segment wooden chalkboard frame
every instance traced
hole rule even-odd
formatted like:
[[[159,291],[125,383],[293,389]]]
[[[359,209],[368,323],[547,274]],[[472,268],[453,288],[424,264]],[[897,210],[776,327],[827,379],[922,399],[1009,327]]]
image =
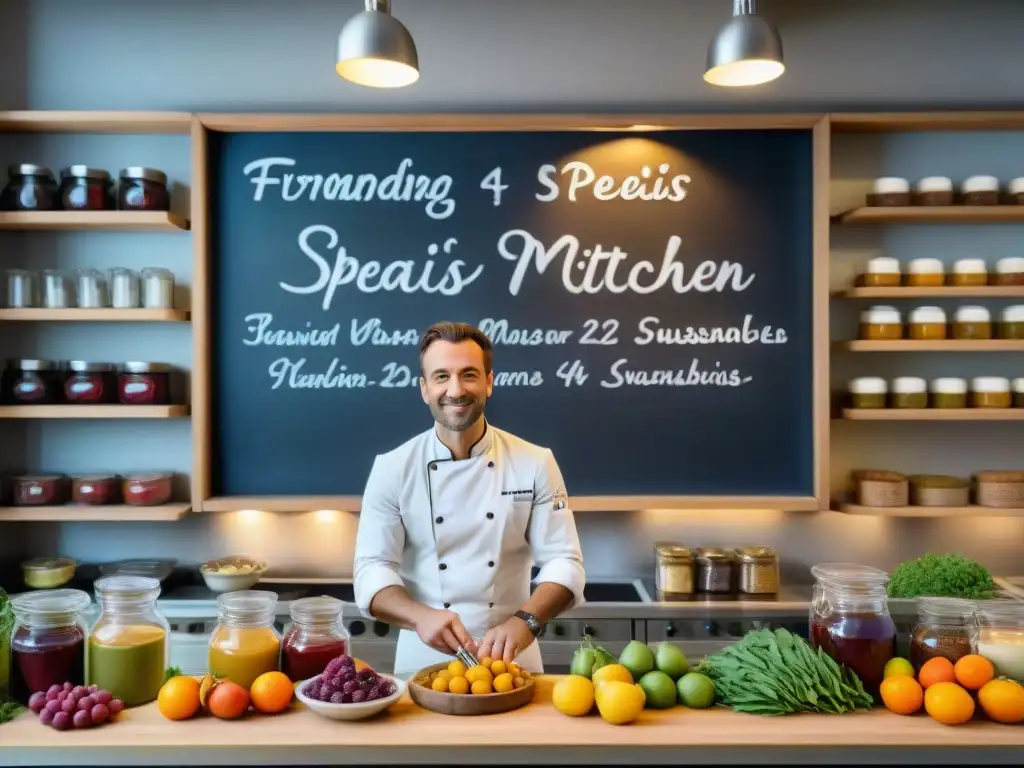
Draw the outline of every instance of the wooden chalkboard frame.
[[[193,467],[191,493],[193,510],[214,512],[252,509],[268,511],[360,510],[359,496],[212,497],[212,493],[211,310],[210,262],[211,258],[210,182],[208,132],[243,133],[247,132],[444,131],[470,131],[633,130],[642,133],[670,130],[806,129],[811,132],[813,161],[813,286],[812,291],[814,496],[575,496],[569,500],[574,511],[629,511],[645,509],[767,509],[791,511],[829,510],[829,316],[828,312],[830,121],[828,114],[725,115],[603,114],[390,115],[368,114],[199,113],[190,118],[192,182],[191,213],[193,237],[193,335],[192,412]]]

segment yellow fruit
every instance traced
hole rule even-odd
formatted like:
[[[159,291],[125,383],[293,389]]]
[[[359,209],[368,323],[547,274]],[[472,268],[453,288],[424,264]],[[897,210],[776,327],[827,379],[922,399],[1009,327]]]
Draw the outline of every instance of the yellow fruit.
[[[448,664],[447,671],[453,676],[465,676],[467,669],[465,664],[459,660],[454,660]]]
[[[496,676],[493,682],[493,688],[495,692],[502,693],[511,691],[514,687],[514,680],[511,674],[507,673],[503,673]]]
[[[525,684],[525,680],[522,676],[517,676],[513,678],[513,682],[514,688],[522,688]]]
[[[629,723],[636,719],[643,710],[646,702],[646,695],[640,686],[618,680],[608,680],[595,690],[595,698],[600,715],[606,722],[617,725]]]
[[[604,684],[611,681],[616,681],[631,685],[635,682],[627,668],[618,664],[611,664],[600,668],[592,674],[592,679],[595,687],[599,687]]]
[[[449,680],[439,677],[433,680],[431,684],[431,690],[438,692],[448,692],[450,685]]]
[[[190,718],[200,709],[200,682],[191,677],[185,676],[175,676],[166,681],[159,691],[157,700],[160,713],[167,719],[176,720],[182,720]]]
[[[513,662],[508,665],[507,671],[511,673],[514,677],[521,676],[521,667],[515,662]]]
[[[432,675],[433,679],[442,679],[449,680],[456,676],[453,673],[447,669],[443,669],[437,671]]]
[[[480,665],[489,669],[493,665],[493,661],[491,657],[485,656],[480,661]]]
[[[454,694],[465,694],[469,693],[470,685],[466,678],[461,676],[459,677],[453,677],[448,683],[448,692]]]
[[[466,671],[465,678],[471,683],[479,681],[483,681],[487,682],[489,687],[493,680],[493,676],[490,670],[481,664],[473,667]]]
[[[595,693],[593,683],[585,677],[574,675],[570,675],[560,679],[555,685],[552,692],[552,702],[556,709],[563,714],[576,717],[588,714],[593,708],[595,701]]]
[[[503,660],[494,660],[489,666],[490,669],[495,678],[509,671],[510,671]]]
[[[482,679],[476,679],[471,686],[471,692],[478,695],[489,694],[493,692],[490,681]]]

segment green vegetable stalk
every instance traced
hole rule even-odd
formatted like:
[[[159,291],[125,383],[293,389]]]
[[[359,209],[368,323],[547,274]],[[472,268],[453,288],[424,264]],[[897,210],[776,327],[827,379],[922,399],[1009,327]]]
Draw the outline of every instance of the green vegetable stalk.
[[[9,695],[10,677],[10,640],[15,621],[13,611],[6,593],[0,586],[0,703]]]
[[[703,660],[696,670],[706,675],[714,682],[717,701],[737,711],[771,716],[809,712],[833,714],[871,708],[874,702],[855,673],[848,668],[839,664],[820,649],[815,650],[802,638],[781,628],[776,630],[752,630],[737,643]]]
[[[920,596],[938,596],[968,599],[986,599],[995,595],[996,587],[991,575],[984,567],[972,559],[953,554],[939,555],[929,553],[918,559],[902,563],[892,572],[888,586],[888,596],[895,598],[914,598]]]
[[[602,667],[616,662],[616,658],[609,652],[601,646],[595,646],[590,635],[584,635],[580,647],[574,654],[570,668],[570,674],[579,675],[590,679],[593,673]]]

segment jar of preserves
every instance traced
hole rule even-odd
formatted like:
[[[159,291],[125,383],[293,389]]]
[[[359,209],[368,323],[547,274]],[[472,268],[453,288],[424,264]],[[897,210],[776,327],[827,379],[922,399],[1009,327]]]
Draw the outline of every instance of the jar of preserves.
[[[1007,187],[1008,195],[1010,199],[1010,203],[1016,205],[1024,205],[1024,177],[1017,177],[1009,181]]]
[[[963,204],[971,206],[999,205],[999,181],[997,177],[989,175],[977,175],[969,177],[962,182],[961,189]]]
[[[910,647],[910,661],[918,672],[922,665],[929,660],[936,657],[943,657],[955,664],[962,657],[971,653],[971,643],[969,631],[969,625],[975,609],[975,604],[968,600],[946,597],[918,597],[917,602],[918,621],[912,632]]]
[[[898,287],[901,283],[900,263],[897,259],[890,257],[877,257],[868,261],[864,274],[862,274],[859,282],[866,287]]]
[[[1024,305],[1014,305],[1003,309],[1000,316],[999,331],[999,338],[1004,339],[1009,339],[1024,340]]]
[[[811,568],[814,579],[810,612],[810,639],[813,647],[820,648],[837,662],[846,665],[856,673],[866,689],[877,701],[885,666],[895,653],[896,628],[888,609],[886,587],[889,576],[883,571],[863,565],[844,563],[817,564]]]
[[[110,173],[103,169],[90,167],[83,165],[73,165],[62,170],[60,175],[61,179],[59,194],[60,207],[65,210],[114,210],[114,203]]]
[[[992,277],[992,280],[995,285],[1024,285],[1024,257],[1005,257],[998,260],[996,266],[995,273]]]
[[[963,306],[956,310],[953,326],[952,338],[960,340],[983,340],[992,338],[992,325],[990,312],[987,308],[979,306]]]
[[[851,407],[857,409],[886,408],[887,404],[887,395],[888,387],[885,379],[878,377],[861,377],[850,381],[849,388]]]
[[[147,473],[145,474],[131,474],[124,477],[122,484],[122,492],[125,504],[135,506],[159,506],[169,502],[173,494],[173,473]]]
[[[746,595],[774,595],[778,593],[779,587],[779,566],[777,554],[773,549],[761,546],[751,546],[736,549],[736,554],[738,569],[737,587],[739,592]]]
[[[946,313],[940,308],[935,306],[925,306],[913,309],[909,316],[909,338],[917,340],[941,340],[947,337]]]
[[[117,380],[113,365],[108,363],[73,360],[68,363],[70,373],[65,380],[64,387],[65,401],[70,404],[108,404],[117,402]]]
[[[930,385],[931,399],[930,403],[932,408],[949,408],[958,409],[967,407],[967,383],[965,379],[952,377],[934,378]]]
[[[874,306],[862,312],[860,318],[860,338],[868,340],[897,340],[902,338],[903,334],[901,315],[894,307],[884,306]]]
[[[943,263],[937,258],[917,258],[909,262],[905,276],[906,285],[916,287],[937,287],[945,284],[945,273]]]
[[[265,672],[280,670],[281,637],[274,625],[277,594],[262,590],[244,590],[222,594],[218,598],[218,623],[209,641],[209,672],[216,677],[227,677],[248,690],[256,678]]]
[[[11,211],[46,211],[58,209],[58,187],[51,170],[44,166],[26,163],[8,166],[9,181],[0,194],[0,210]]]
[[[985,286],[988,282],[988,277],[986,265],[983,259],[975,258],[958,259],[954,264],[950,281],[953,286],[966,287]]]
[[[159,580],[155,578],[125,575],[99,577],[93,584],[100,613],[89,638],[87,677],[90,685],[95,685],[123,701],[127,708],[155,701],[164,681],[164,672],[168,665],[170,650],[169,638],[170,626],[156,603],[161,591]]]
[[[169,405],[169,389],[170,365],[162,363],[136,362],[126,362],[118,374],[118,398],[121,403],[127,405]]]
[[[331,660],[342,655],[350,655],[350,637],[344,626],[342,618],[344,605],[342,601],[326,596],[314,596],[293,601],[290,605],[291,626],[283,640],[282,671],[293,681],[305,680],[322,673]]]
[[[1006,677],[1024,684],[1024,601],[1009,599],[979,601],[971,620],[970,631],[972,652],[985,656],[995,667],[996,675]]]
[[[658,601],[686,600],[694,594],[694,576],[693,555],[690,549],[674,544],[662,543],[656,545],[656,591]]]
[[[11,479],[12,485],[12,501],[15,506],[55,506],[65,504],[67,500],[67,476],[60,474],[50,475],[26,475],[16,476]]]
[[[898,377],[893,382],[892,405],[895,408],[922,409],[927,408],[928,404],[927,386],[924,378],[912,377]]]
[[[866,203],[870,206],[907,206],[911,204],[911,190],[909,180],[899,177],[881,177],[874,180],[872,193],[868,195]]]
[[[53,685],[62,685],[68,681],[73,685],[85,685],[86,629],[83,613],[90,603],[89,594],[77,589],[55,589],[24,593],[12,598],[10,603],[15,619],[10,645],[11,653],[11,695],[17,701],[27,705],[29,697],[37,691],[46,691]]]
[[[43,405],[59,403],[62,399],[61,373],[57,362],[34,359],[8,359],[3,378],[3,399],[5,403],[17,405]]]
[[[156,169],[141,167],[129,167],[121,170],[119,176],[120,180],[118,192],[118,208],[122,210],[155,211],[167,211],[170,207],[170,199],[167,187],[167,175]]]
[[[954,198],[953,183],[951,178],[943,176],[933,176],[920,179],[916,186],[915,202],[919,205],[928,206],[948,206],[953,204]]]
[[[732,553],[724,549],[716,548],[698,548],[696,552],[697,574],[697,591],[705,593],[730,593],[733,589],[733,575],[734,565]]]
[[[7,300],[6,307],[11,308],[30,308],[39,306],[39,299],[36,273],[28,270],[16,269],[8,269],[7,274]]]
[[[1024,377],[1016,378],[1012,381],[1013,401],[1014,407],[1020,408],[1024,408]]]
[[[1012,400],[1009,379],[1002,377],[974,377],[971,384],[971,406],[978,408],[1008,408],[1012,406]]]
[[[77,504],[94,506],[115,504],[118,500],[120,488],[117,475],[88,475],[74,476],[71,481],[72,487],[72,501]]]

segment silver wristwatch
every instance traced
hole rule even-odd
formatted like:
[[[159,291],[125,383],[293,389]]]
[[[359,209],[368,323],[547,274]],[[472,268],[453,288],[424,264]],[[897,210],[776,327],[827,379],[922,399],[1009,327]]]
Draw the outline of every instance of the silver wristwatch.
[[[521,610],[517,610],[514,615],[524,621],[527,625],[534,637],[536,637],[541,633],[543,626],[539,621],[535,615]]]

